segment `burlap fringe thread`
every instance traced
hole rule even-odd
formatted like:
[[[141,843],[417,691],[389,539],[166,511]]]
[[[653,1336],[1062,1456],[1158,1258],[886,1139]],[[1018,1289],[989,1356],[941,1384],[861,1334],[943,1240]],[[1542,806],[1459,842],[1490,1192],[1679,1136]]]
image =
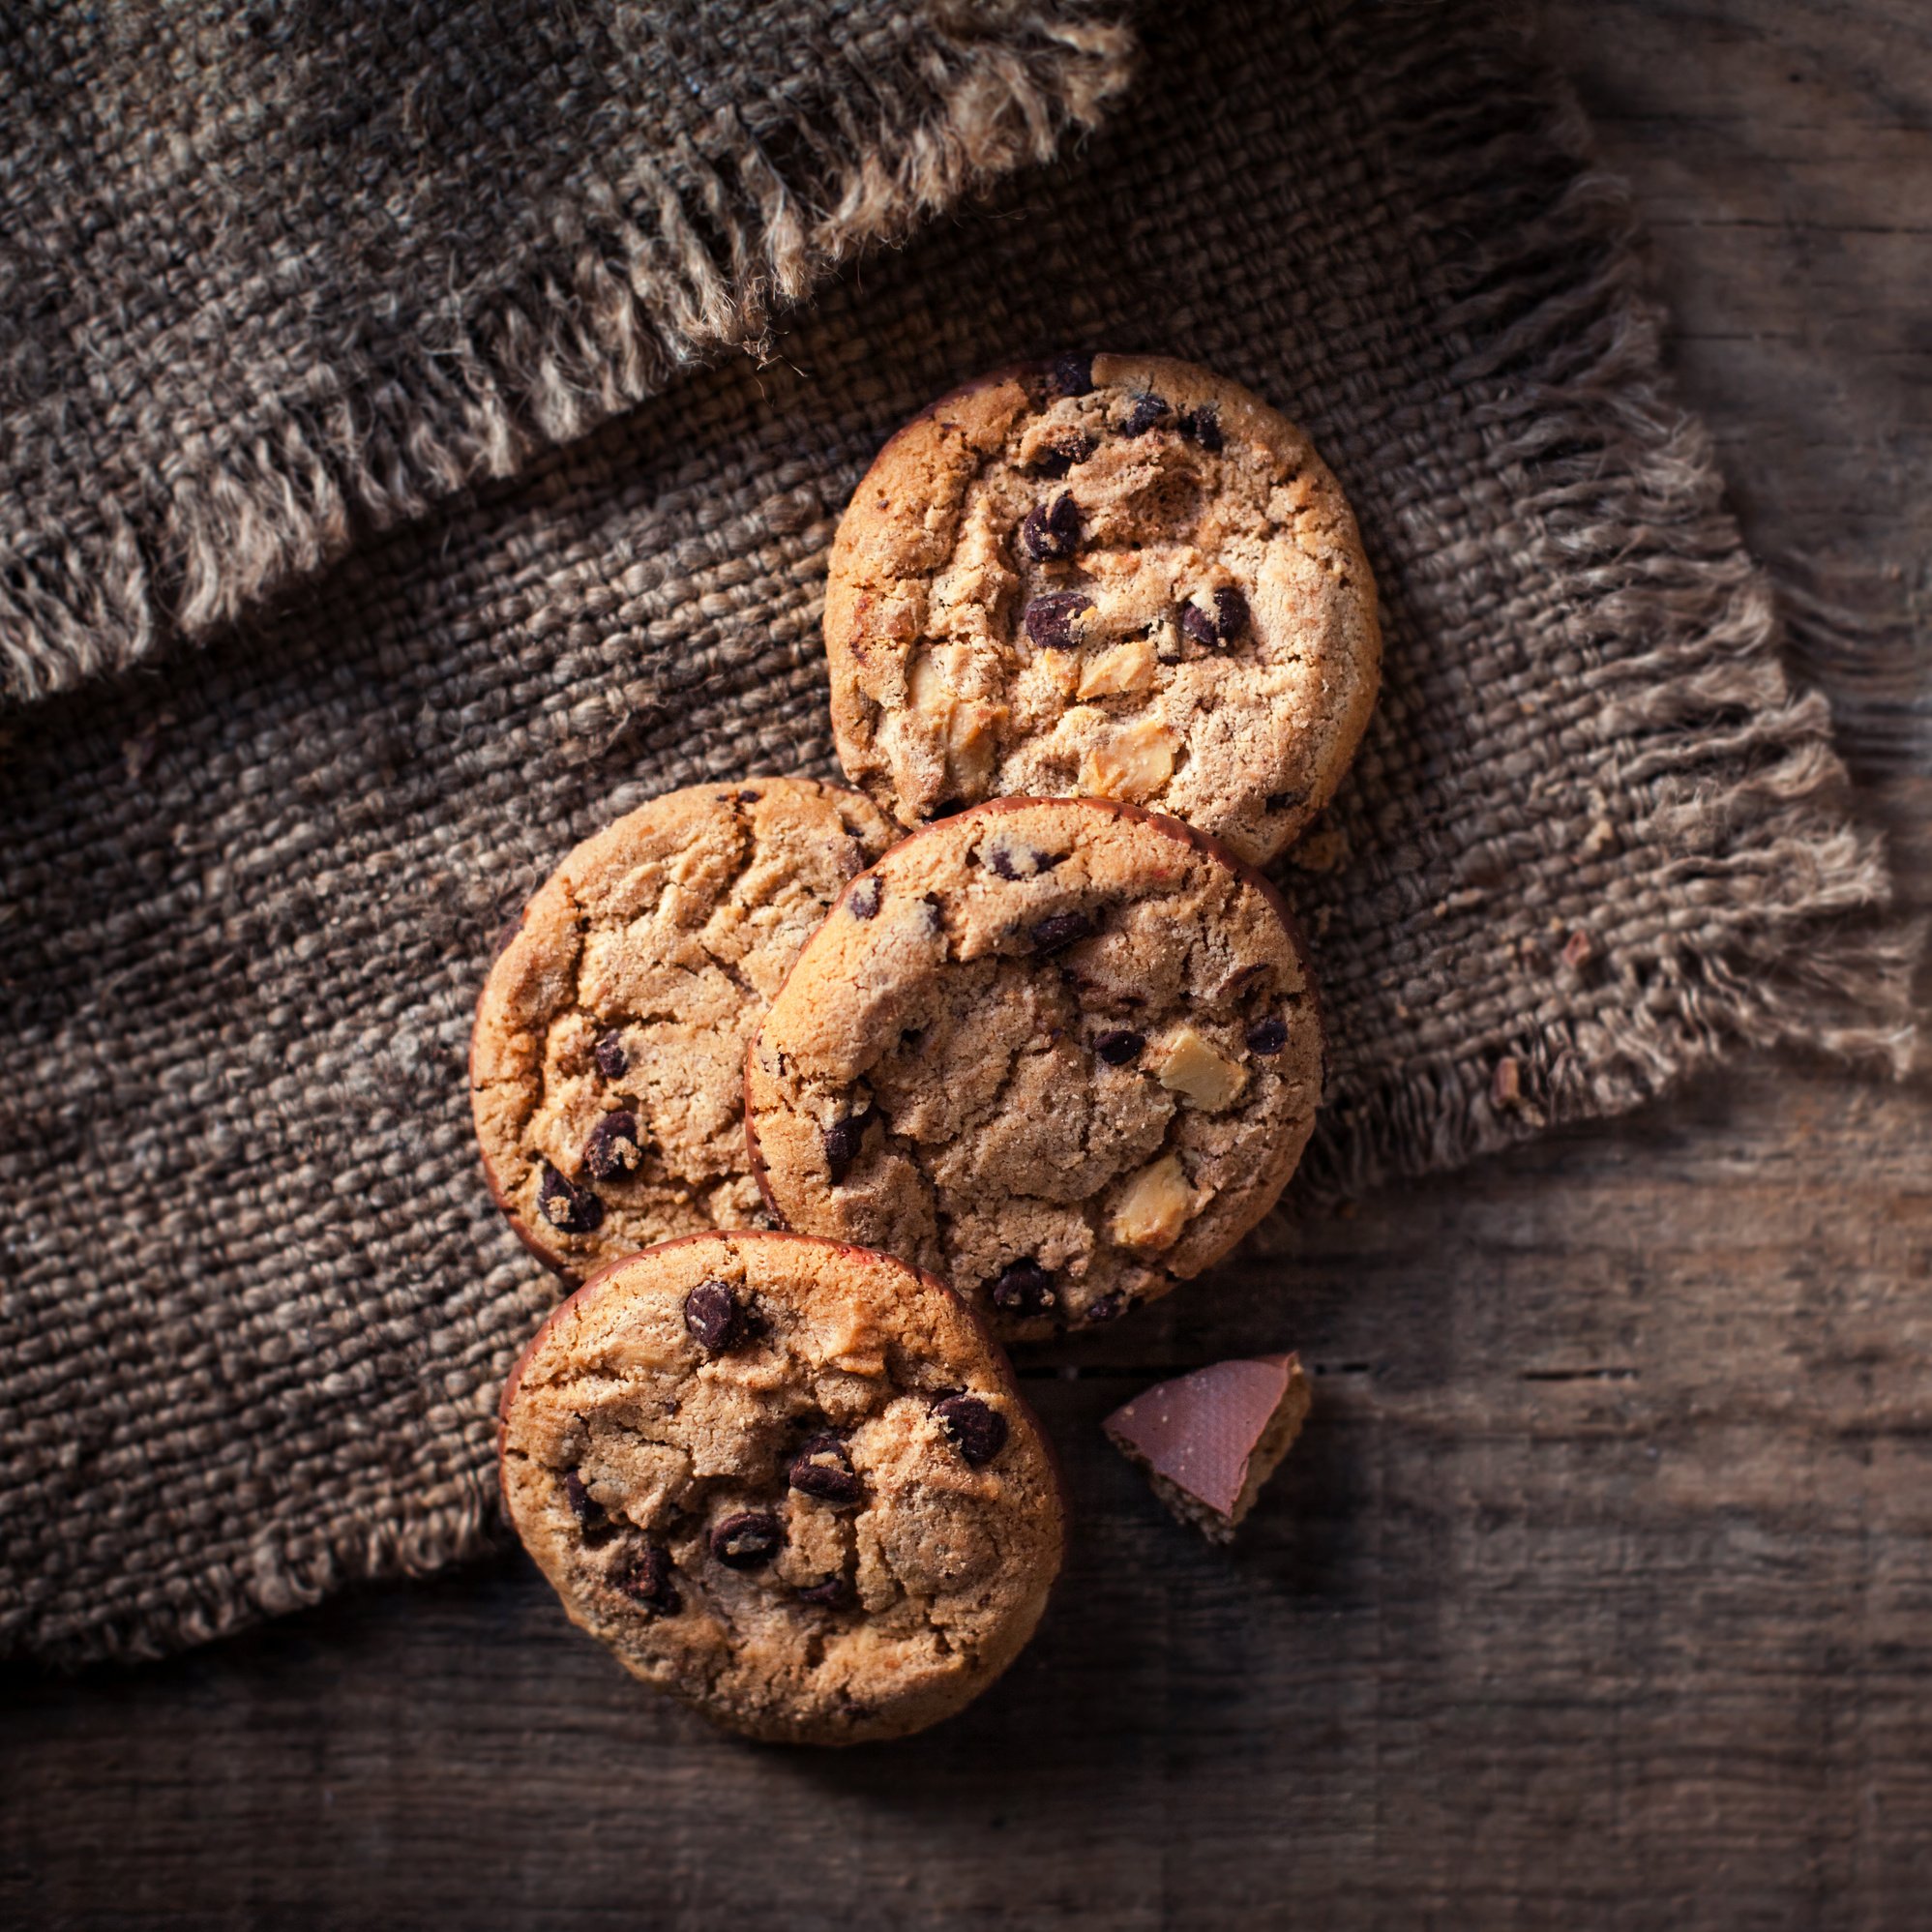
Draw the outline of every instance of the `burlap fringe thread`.
[[[1676,401],[1662,370],[1660,315],[1646,292],[1636,212],[1624,183],[1596,169],[1588,123],[1570,92],[1555,87],[1532,134],[1471,144],[1467,92],[1440,101],[1420,123],[1438,128],[1444,158],[1467,152],[1478,163],[1445,198],[1440,220],[1497,229],[1496,207],[1515,193],[1525,208],[1507,254],[1479,263],[1446,331],[1492,312],[1522,317],[1458,372],[1473,380],[1516,362],[1563,370],[1561,379],[1519,383],[1494,419],[1505,433],[1498,458],[1541,467],[1551,480],[1523,502],[1525,535],[1550,529],[1568,568],[1598,559],[1620,581],[1590,613],[1610,633],[1663,642],[1609,657],[1594,677],[1607,722],[1634,728],[1697,727],[1662,736],[1620,776],[1651,788],[1653,829],[1663,838],[1748,824],[1760,895],[1748,913],[1685,935],[1636,1001],[1598,1024],[1587,1049],[1566,1022],[1502,1038],[1478,1061],[1412,1061],[1339,1098],[1339,1134],[1319,1135],[1284,1204],[1255,1236],[1263,1250],[1281,1244],[1298,1208],[1350,1200],[1393,1177],[1454,1168],[1560,1123],[1626,1112],[1739,1049],[1800,1046],[1906,1076],[1919,1061],[1913,991],[1927,940],[1926,923],[1897,917],[1882,835],[1857,821],[1826,696],[1796,689],[1778,662],[1789,641],[1778,589],[1742,549],[1706,427]],[[1805,660],[1853,665],[1869,655],[1872,627],[1813,595],[1799,601]],[[1531,189],[1556,168],[1576,177],[1554,204],[1537,210]],[[1520,74],[1521,32],[1498,27],[1499,67]],[[1564,264],[1599,263],[1584,282],[1564,280]],[[1632,556],[1630,530],[1646,532],[1648,553]]]
[[[344,554],[358,532],[405,522],[468,486],[516,474],[539,447],[565,443],[663,388],[677,370],[727,347],[758,351],[777,313],[867,248],[902,238],[924,219],[1025,163],[1046,162],[1069,131],[1090,129],[1132,75],[1133,36],[1071,4],[935,10],[921,57],[895,72],[856,67],[821,92],[836,105],[836,127],[796,117],[784,132],[810,165],[789,181],[729,105],[720,109],[698,143],[640,161],[657,225],[639,229],[613,203],[558,210],[553,256],[531,264],[518,289],[471,312],[450,297],[443,340],[426,340],[408,368],[356,367],[345,350],[350,400],[322,411],[282,397],[273,433],[224,451],[219,469],[177,478],[158,529],[144,530],[107,495],[100,499],[101,532],[0,530],[0,697],[34,698],[138,662],[175,630],[198,637]]]

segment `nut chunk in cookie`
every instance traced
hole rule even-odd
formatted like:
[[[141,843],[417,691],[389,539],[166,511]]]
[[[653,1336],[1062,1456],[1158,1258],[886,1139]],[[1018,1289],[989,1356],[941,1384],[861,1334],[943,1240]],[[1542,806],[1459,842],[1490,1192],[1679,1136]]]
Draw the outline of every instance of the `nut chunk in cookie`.
[[[615,1263],[580,1290],[550,1320],[511,1377],[503,1402],[499,1471],[510,1519],[575,1622],[608,1645],[635,1675],[673,1692],[724,1726],[760,1739],[845,1744],[907,1735],[961,1709],[1010,1663],[1031,1635],[1062,1560],[1065,1513],[1053,1461],[995,1343],[951,1292],[892,1258],[796,1234],[741,1232],[689,1236]]]
[[[491,969],[478,1007],[471,1047],[472,1113],[491,1190],[525,1242],[572,1280],[621,1255],[699,1229],[756,1224],[763,1210],[745,1161],[742,1111],[743,1054],[771,995],[833,900],[890,843],[887,823],[864,796],[807,779],[762,778],[687,788],[655,799],[577,847],[532,901]]]
[[[1180,822],[1121,804],[1080,799],[989,801],[912,835],[853,884],[807,945],[766,1016],[747,1062],[748,1126],[755,1171],[787,1226],[894,1252],[947,1280],[1011,1340],[1105,1323],[1212,1264],[1269,1209],[1294,1169],[1312,1127],[1322,1082],[1322,1038],[1308,972],[1279,898],[1260,876]]]
[[[1335,791],[1364,731],[1378,687],[1381,642],[1375,586],[1347,499],[1303,431],[1250,392],[1204,369],[1159,357],[1069,356],[981,379],[925,410],[887,442],[845,511],[830,562],[824,624],[838,751],[848,776],[898,820],[912,825],[995,795],[1101,794],[1173,813],[1260,864],[1294,839]]]

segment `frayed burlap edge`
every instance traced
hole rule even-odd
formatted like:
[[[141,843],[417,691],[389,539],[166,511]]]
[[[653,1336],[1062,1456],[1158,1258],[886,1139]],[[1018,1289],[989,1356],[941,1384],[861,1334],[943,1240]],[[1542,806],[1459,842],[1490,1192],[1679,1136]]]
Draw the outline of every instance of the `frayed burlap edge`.
[[[1418,141],[1438,115],[1445,153],[1467,144],[1471,168],[1442,200],[1441,223],[1453,231],[1463,206],[1494,234],[1498,202],[1560,170],[1574,177],[1560,196],[1508,231],[1509,252],[1471,264],[1470,295],[1446,327],[1518,311],[1522,317],[1467,358],[1458,372],[1472,380],[1517,363],[1535,368],[1487,418],[1498,468],[1582,447],[1603,451],[1597,481],[1559,473],[1523,502],[1525,529],[1557,529],[1564,561],[1601,553],[1611,580],[1591,615],[1610,631],[1666,641],[1606,662],[1596,678],[1607,726],[1675,727],[1628,776],[1656,783],[1658,822],[1726,832],[1757,868],[1759,891],[1682,937],[1636,999],[1621,989],[1585,1023],[1537,1023],[1470,1057],[1409,1062],[1359,1085],[1332,1083],[1325,1120],[1287,1198],[1253,1237],[1262,1252],[1285,1242],[1296,1211],[1355,1198],[1391,1179],[1452,1169],[1560,1124],[1625,1114],[1738,1050],[1803,1048],[1905,1077],[1922,1061],[1913,990],[1926,952],[1927,922],[1897,915],[1883,835],[1857,819],[1827,698],[1797,687],[1783,667],[1792,642],[1781,587],[1744,550],[1707,430],[1679,401],[1663,364],[1661,312],[1649,296],[1638,217],[1627,186],[1597,167],[1588,121],[1572,93],[1554,77],[1534,125],[1481,146],[1470,143],[1467,89],[1446,90],[1431,109],[1429,75],[1418,72]],[[1800,663],[1857,663],[1868,644],[1867,624],[1798,589]],[[1531,31],[1522,20],[1500,23],[1490,57],[1519,71]],[[1583,282],[1552,275],[1552,263],[1596,262]]]
[[[732,346],[759,352],[776,316],[866,248],[889,242],[1021,165],[1048,161],[1069,132],[1092,129],[1131,76],[1134,37],[1081,0],[1034,5],[933,9],[919,57],[894,73],[847,71],[827,83],[838,124],[796,127],[797,149],[814,157],[814,181],[785,180],[729,106],[674,156],[631,158],[655,180],[657,225],[640,230],[613,208],[586,205],[557,215],[555,252],[522,267],[513,288],[447,317],[407,367],[358,367],[344,354],[345,394],[321,408],[286,397],[278,423],[248,444],[226,444],[212,467],[181,470],[164,504],[136,511],[102,496],[89,528],[0,532],[0,698],[35,698],[140,661],[176,631],[199,637],[345,553],[360,523],[378,530],[408,520],[468,486],[516,474],[538,449],[570,441],[661,389],[678,369]]]

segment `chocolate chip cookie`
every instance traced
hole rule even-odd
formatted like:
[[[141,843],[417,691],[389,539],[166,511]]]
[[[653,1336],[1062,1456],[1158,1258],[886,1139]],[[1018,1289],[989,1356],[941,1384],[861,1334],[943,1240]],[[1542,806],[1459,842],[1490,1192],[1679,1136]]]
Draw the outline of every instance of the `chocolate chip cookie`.
[[[1336,789],[1364,731],[1378,687],[1381,645],[1375,586],[1347,499],[1301,430],[1246,390],[1203,369],[1159,357],[1074,356],[984,378],[929,408],[887,442],[845,512],[831,559],[825,620],[836,742],[847,775],[901,822],[913,824],[996,794],[1092,794],[1147,804],[1211,833],[1249,862],[1263,863],[1297,835]]]
[[[941,1285],[886,1256],[783,1233],[697,1234],[617,1262],[583,1287],[547,1323],[509,1380],[502,1405],[499,1470],[510,1518],[575,1621],[611,1648],[631,1672],[680,1696],[725,1726],[760,1739],[841,1744],[906,1735],[961,1709],[1009,1664],[1032,1634],[1062,1559],[1064,1509],[1051,1454],[1000,1354],[972,1315]]]
[[[839,890],[889,844],[889,827],[867,799],[843,788],[788,777],[684,788],[652,801],[576,847],[532,901],[490,972],[480,1001],[470,1052],[473,1114],[490,1188],[526,1243],[573,1280],[604,1262],[686,1232],[758,1222],[763,1208],[746,1167],[742,1112],[742,1057],[769,997]]]
[[[755,1170],[787,1226],[891,1251],[945,1278],[1013,1340],[1106,1322],[1210,1265],[1268,1210],[1296,1165],[1321,1097],[1322,1041],[1312,986],[1279,898],[1262,877],[1179,821],[1109,801],[999,799],[909,837],[848,886],[772,1003],[747,1061],[747,1113]]]

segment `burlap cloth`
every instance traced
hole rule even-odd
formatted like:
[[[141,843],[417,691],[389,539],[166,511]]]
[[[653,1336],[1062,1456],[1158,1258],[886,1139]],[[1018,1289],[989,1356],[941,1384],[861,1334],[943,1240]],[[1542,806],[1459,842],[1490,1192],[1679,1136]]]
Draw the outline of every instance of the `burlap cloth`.
[[[1282,877],[1312,927],[1333,1034],[1331,1097],[1305,1186],[1331,1195],[1460,1161],[1550,1122],[1623,1109],[1735,1044],[1800,1039],[1881,1056],[1904,1052],[1904,963],[1880,853],[1843,814],[1826,707],[1780,672],[1773,601],[1727,520],[1705,436],[1669,398],[1618,192],[1590,174],[1560,95],[1486,8],[1255,4],[1149,11],[1130,89],[1124,40],[1080,7],[683,6],[469,9],[180,10],[157,52],[142,10],[32,9],[3,35],[0,634],[15,693],[36,695],[138,660],[144,668],[6,715],[0,1622],[8,1646],[64,1657],[152,1653],[310,1600],[351,1578],[448,1562],[491,1531],[490,1412],[500,1377],[554,1293],[496,1219],[478,1177],[463,1085],[466,1027],[493,935],[570,842],[664,788],[715,774],[830,768],[817,625],[823,559],[838,510],[883,434],[922,401],[993,363],[1071,343],[1174,352],[1225,369],[1304,421],[1352,494],[1386,603],[1386,688],[1364,754],[1327,826]],[[847,259],[927,216],[910,246]]]

